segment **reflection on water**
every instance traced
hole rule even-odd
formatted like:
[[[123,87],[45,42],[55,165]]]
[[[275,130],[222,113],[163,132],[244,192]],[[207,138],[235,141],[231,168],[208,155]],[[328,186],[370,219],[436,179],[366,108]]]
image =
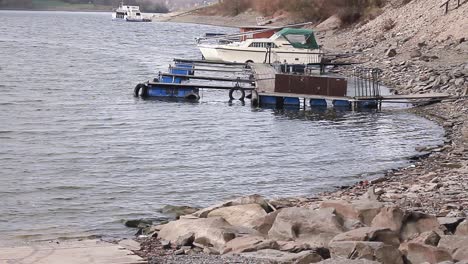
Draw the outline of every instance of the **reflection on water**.
[[[364,173],[371,174],[408,164],[407,157],[414,155],[416,146],[440,144],[443,131],[433,123],[399,110],[374,113],[333,111],[329,109],[320,111],[277,111],[266,109],[254,110],[238,101],[229,102],[226,91],[203,91],[200,103],[171,102],[133,98],[133,87],[138,83],[154,77],[157,71],[166,70],[173,57],[199,58],[200,54],[194,44],[194,38],[206,32],[230,32],[234,30],[195,25],[166,23],[112,23],[110,14],[45,12],[0,12],[0,114],[0,162],[2,183],[0,189],[0,243],[61,238],[85,237],[97,235],[114,236],[132,235],[135,231],[124,228],[122,219],[162,218],[158,210],[166,204],[204,206],[234,196],[256,193],[270,197],[313,194],[336,185],[343,185],[361,179]]]

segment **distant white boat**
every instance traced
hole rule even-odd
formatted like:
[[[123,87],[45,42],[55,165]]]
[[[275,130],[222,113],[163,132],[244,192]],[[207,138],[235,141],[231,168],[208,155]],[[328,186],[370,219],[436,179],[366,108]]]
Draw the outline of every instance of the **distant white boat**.
[[[132,22],[150,22],[151,20],[143,17],[141,12],[139,6],[132,6],[124,5],[123,2],[122,2],[112,15],[113,20],[118,20]]]
[[[225,44],[199,44],[198,46],[205,60],[209,60],[227,62],[251,62],[255,63],[276,62],[292,64],[299,64],[320,63],[322,54],[320,49],[311,30],[305,29],[284,28],[269,38],[258,38],[248,39],[244,41]]]

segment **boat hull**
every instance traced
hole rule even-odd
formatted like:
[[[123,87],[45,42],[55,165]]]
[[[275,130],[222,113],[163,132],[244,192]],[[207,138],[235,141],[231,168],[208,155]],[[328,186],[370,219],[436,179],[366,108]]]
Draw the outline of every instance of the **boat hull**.
[[[199,45],[199,48],[205,60],[209,60],[225,62],[238,62],[242,63],[249,62],[257,63],[272,62],[278,62],[292,64],[298,64],[319,63],[321,59],[320,50],[273,50],[270,57],[266,50],[267,49],[256,49],[252,48],[246,49],[225,47],[213,45],[214,46],[206,45]]]

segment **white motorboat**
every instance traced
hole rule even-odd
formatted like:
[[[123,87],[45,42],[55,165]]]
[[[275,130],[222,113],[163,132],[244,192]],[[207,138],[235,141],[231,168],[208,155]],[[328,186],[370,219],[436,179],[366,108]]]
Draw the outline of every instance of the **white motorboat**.
[[[124,6],[123,1],[118,8],[115,11],[112,16],[114,20],[118,20],[132,22],[149,22],[150,20],[144,18],[140,10],[139,6],[133,6],[125,5]]]
[[[285,28],[268,38],[258,38],[248,39],[244,41],[225,44],[199,44],[198,46],[205,60],[209,60],[227,62],[251,62],[255,63],[276,62],[291,64],[301,64],[320,63],[322,55],[320,48],[317,43],[314,36],[313,31],[305,29]]]

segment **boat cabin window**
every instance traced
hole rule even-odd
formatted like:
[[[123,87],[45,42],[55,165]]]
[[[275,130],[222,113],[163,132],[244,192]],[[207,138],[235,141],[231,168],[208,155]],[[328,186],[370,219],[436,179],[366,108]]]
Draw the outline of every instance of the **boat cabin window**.
[[[278,48],[278,47],[275,43],[269,42],[254,42],[250,44],[249,47],[260,48],[266,48],[271,46],[273,48]]]
[[[287,38],[290,42],[305,44],[307,44],[307,38],[303,35],[288,35]]]
[[[125,14],[121,12],[116,12],[116,18],[124,18],[124,16]]]
[[[141,14],[140,13],[136,13],[136,16],[140,16]]]

